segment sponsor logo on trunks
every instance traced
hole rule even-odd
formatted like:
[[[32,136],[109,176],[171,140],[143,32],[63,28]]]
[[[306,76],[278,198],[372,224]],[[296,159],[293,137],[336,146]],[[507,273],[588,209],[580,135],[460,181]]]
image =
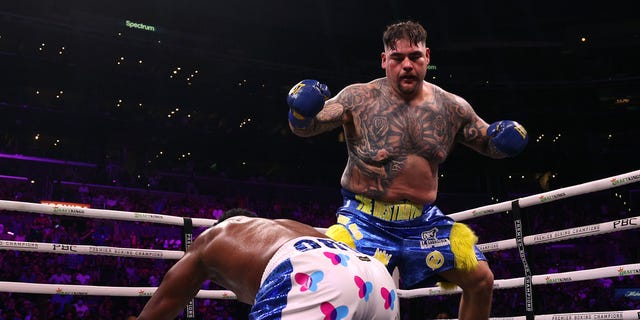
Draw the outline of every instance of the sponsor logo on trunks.
[[[440,247],[449,245],[450,243],[448,239],[437,239],[437,234],[438,230],[437,228],[433,228],[429,230],[422,232],[421,237],[423,240],[420,241],[420,247],[423,249],[427,249],[436,247]]]
[[[433,270],[435,270],[441,267],[444,263],[444,256],[439,251],[435,250],[428,254],[426,258],[426,262],[427,266]]]

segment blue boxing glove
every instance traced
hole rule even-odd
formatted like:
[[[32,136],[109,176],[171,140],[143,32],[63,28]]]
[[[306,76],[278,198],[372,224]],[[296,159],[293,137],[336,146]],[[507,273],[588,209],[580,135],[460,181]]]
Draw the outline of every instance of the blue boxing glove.
[[[524,127],[517,122],[509,120],[505,120],[492,123],[487,130],[488,135],[491,137],[491,141],[498,151],[505,154],[510,157],[515,156],[521,152],[524,149],[528,142],[528,134]]]
[[[287,97],[287,102],[290,108],[289,113],[289,120],[293,127],[298,128],[306,128],[312,120],[322,109],[326,100],[330,98],[331,94],[327,86],[315,80],[307,80],[309,79],[301,81],[290,90]]]

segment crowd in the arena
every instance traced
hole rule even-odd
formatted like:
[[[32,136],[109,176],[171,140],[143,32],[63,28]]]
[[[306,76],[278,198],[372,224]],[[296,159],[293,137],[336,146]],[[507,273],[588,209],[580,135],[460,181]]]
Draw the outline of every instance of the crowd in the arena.
[[[319,227],[327,227],[334,221],[334,213],[339,205],[338,190],[309,190],[305,191],[303,187],[251,182],[229,182],[214,195],[207,195],[74,183],[56,184],[46,197],[41,188],[28,180],[0,179],[0,199],[37,203],[42,199],[87,204],[94,208],[214,219],[227,209],[242,207],[256,211],[261,216],[272,218],[291,218]],[[174,260],[16,251],[2,249],[0,253],[0,281],[132,287],[157,286]],[[5,240],[170,250],[182,250],[181,231],[178,226],[8,211],[4,210],[0,216],[0,238]],[[127,319],[138,314],[148,297],[118,297],[30,294],[0,292],[0,320],[29,319]],[[639,262],[639,239],[629,231],[527,247],[527,258],[533,274],[542,274],[571,271]],[[640,276],[622,276],[613,278],[534,286],[534,305],[537,314],[589,311],[614,311],[640,308],[640,301],[635,297],[626,297],[617,293],[616,289],[640,288]],[[629,217],[630,213],[610,197],[606,191],[595,197],[582,196],[527,209],[523,224],[527,234],[539,233],[614,220]],[[407,299],[401,301],[402,319],[415,319],[456,317],[458,294]],[[476,231],[481,243],[514,238],[513,223],[508,213],[467,221]],[[244,319],[249,306],[232,300],[196,299],[196,313],[204,319]],[[517,249],[486,253],[497,279],[521,277],[524,273]],[[493,317],[524,314],[524,293],[521,288],[494,290]],[[462,197],[449,204],[445,196],[441,208],[447,211],[464,208],[466,199]],[[286,191],[298,187],[301,195],[315,192],[316,196],[291,197]],[[207,282],[202,289],[224,289]],[[196,236],[204,228],[198,227],[194,232]]]

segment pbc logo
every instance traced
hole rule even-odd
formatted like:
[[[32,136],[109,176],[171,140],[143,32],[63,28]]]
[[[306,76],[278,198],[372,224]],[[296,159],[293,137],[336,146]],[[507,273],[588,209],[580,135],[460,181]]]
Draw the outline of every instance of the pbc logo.
[[[53,249],[54,251],[58,250],[65,251],[77,252],[75,249],[76,246],[75,245],[59,244],[53,244]]]
[[[613,227],[615,230],[615,228],[631,226],[635,226],[638,224],[634,221],[638,218],[633,217],[635,218],[630,218],[619,220],[613,222]]]

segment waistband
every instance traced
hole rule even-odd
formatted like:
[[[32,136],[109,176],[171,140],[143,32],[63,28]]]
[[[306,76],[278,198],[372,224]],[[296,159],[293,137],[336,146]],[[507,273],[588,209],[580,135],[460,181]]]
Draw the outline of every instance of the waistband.
[[[308,239],[316,241],[317,237],[310,237],[304,236],[302,237],[295,238],[286,242],[276,251],[267,264],[261,278],[260,284],[262,285],[267,278],[273,271],[276,267],[286,260],[304,252],[299,250],[293,245],[297,242],[304,239]]]
[[[343,188],[341,191],[344,199],[344,206],[352,208],[364,213],[386,221],[400,221],[411,220],[419,217],[428,212],[433,206],[430,204],[417,204],[407,200],[403,200],[395,202],[387,202],[370,198],[363,195],[357,194]]]

